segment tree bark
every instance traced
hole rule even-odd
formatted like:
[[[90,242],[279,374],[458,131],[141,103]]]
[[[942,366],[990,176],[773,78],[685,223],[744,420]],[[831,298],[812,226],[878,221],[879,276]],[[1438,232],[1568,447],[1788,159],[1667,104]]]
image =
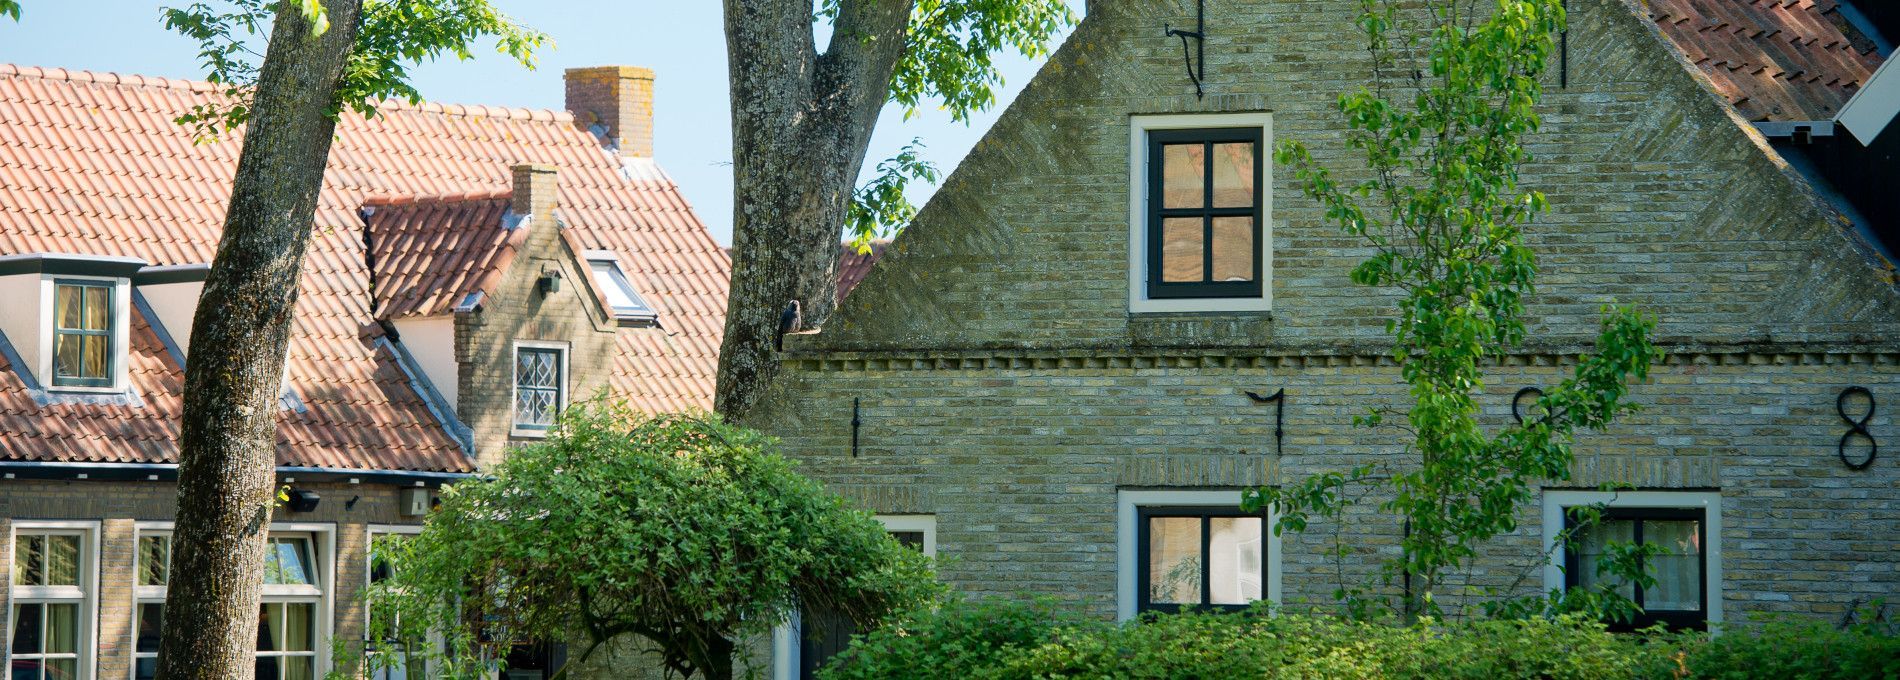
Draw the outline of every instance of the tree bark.
[[[835,301],[835,264],[846,212],[879,111],[889,96],[891,76],[903,51],[913,0],[843,0],[825,53],[817,54],[812,30],[813,8],[810,0],[725,0],[725,23],[729,56],[734,158],[733,270],[714,406],[731,420],[742,420],[778,371],[774,342],[781,312],[793,299],[801,302],[804,329],[820,327],[829,317]]]
[[[255,91],[220,244],[195,314],[185,378],[176,523],[157,677],[167,680],[252,679],[266,538],[274,506],[275,433],[292,309],[336,120],[330,114],[340,75],[359,31],[361,0],[323,0],[331,26],[317,36],[299,11],[286,3],[277,13]]]

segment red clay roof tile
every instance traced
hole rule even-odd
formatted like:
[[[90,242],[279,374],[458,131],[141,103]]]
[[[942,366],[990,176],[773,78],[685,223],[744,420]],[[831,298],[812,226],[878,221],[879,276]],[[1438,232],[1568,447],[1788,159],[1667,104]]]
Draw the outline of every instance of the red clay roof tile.
[[[1709,77],[1716,89],[1749,121],[1820,121],[1833,119],[1843,105],[1860,89],[1882,61],[1871,42],[1847,21],[1835,0],[1645,0],[1651,16],[1669,39]]]

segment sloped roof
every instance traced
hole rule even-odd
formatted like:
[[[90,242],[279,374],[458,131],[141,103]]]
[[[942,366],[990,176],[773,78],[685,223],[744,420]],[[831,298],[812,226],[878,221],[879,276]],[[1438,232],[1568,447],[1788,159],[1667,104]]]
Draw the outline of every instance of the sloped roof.
[[[380,345],[373,305],[400,303],[370,299],[360,209],[373,202],[420,196],[506,195],[513,164],[536,163],[558,167],[559,205],[570,239],[588,249],[616,251],[642,294],[658,310],[664,333],[623,330],[611,387],[636,407],[657,412],[710,406],[730,265],[669,177],[649,159],[627,159],[608,153],[566,113],[489,107],[388,103],[374,120],[345,114],[331,150],[294,319],[287,384],[305,408],[281,411],[278,456],[281,465],[368,469],[469,471],[473,465],[413,392],[393,358]],[[0,64],[0,255],[55,252],[137,257],[156,265],[206,263],[213,257],[240,145],[237,133],[214,143],[194,144],[189,131],[171,120],[218,96],[211,83]],[[0,460],[168,462],[176,459],[175,432],[182,369],[162,350],[143,319],[135,318],[131,384],[143,406],[38,405],[14,371],[0,358]]]
[[[1832,119],[1883,61],[1871,40],[1852,25],[1836,0],[1645,0],[1650,16],[1677,47],[1708,75],[1717,90],[1749,121],[1819,121]]]
[[[527,238],[528,229],[505,229],[502,224],[510,205],[510,192],[502,193],[371,201],[367,222],[372,272],[375,278],[376,317],[392,319],[447,314],[473,293],[490,293]]]
[[[868,275],[872,267],[892,242],[888,239],[877,239],[870,243],[870,253],[860,253],[856,247],[848,241],[841,244],[836,271],[836,300],[842,302],[852,289]]]

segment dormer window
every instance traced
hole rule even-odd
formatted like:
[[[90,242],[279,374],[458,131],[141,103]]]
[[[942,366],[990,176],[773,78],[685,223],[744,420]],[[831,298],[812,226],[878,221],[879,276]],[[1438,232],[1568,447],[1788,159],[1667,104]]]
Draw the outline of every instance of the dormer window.
[[[610,310],[621,325],[650,325],[656,321],[658,313],[635,290],[614,256],[609,253],[603,256],[591,254],[588,259],[596,287],[600,290]]]
[[[106,281],[61,280],[55,280],[54,337],[52,384],[56,387],[111,387],[117,360],[113,341],[116,315],[114,308],[114,284]]]

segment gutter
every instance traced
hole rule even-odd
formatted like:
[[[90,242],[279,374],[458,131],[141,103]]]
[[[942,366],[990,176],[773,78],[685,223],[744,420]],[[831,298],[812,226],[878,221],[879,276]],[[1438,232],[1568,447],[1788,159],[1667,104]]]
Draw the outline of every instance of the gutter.
[[[177,463],[101,463],[14,461],[0,461],[0,479],[10,480],[21,479],[72,481],[176,481],[178,469]],[[338,481],[354,484],[365,483],[434,488],[459,481],[481,477],[474,473],[390,470],[366,470],[301,466],[277,466],[275,470],[279,478],[309,481]]]

